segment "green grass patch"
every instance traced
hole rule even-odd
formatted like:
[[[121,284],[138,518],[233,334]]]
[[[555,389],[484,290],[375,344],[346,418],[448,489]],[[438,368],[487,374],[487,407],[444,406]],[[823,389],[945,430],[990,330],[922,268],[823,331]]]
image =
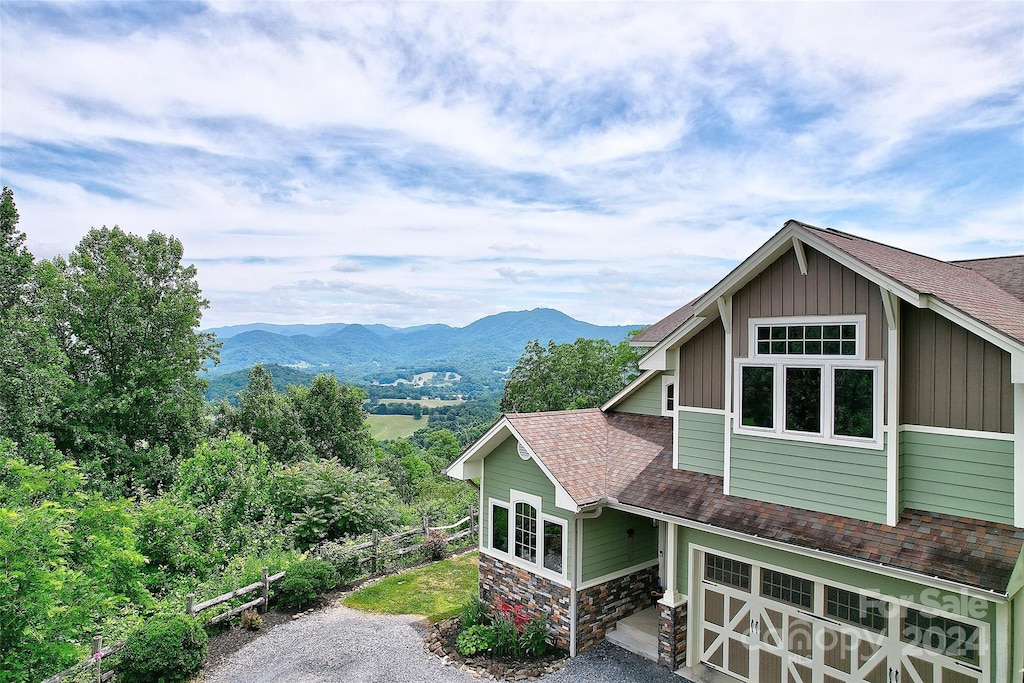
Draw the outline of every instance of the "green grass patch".
[[[458,614],[463,604],[478,593],[478,552],[472,552],[386,577],[351,594],[342,601],[348,607],[370,612],[390,614],[421,614],[436,622]]]
[[[417,430],[427,426],[428,420],[426,416],[417,421],[412,415],[369,415],[368,419],[372,438],[379,441],[408,437]]]

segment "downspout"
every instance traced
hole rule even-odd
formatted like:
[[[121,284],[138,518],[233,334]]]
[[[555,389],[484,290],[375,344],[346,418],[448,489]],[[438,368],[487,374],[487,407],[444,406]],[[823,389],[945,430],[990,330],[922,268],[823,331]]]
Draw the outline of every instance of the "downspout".
[[[617,499],[605,497],[586,507],[584,511],[577,512],[574,518],[574,546],[573,567],[570,580],[570,657],[575,657],[577,653],[577,622],[578,594],[577,587],[581,581],[582,536],[583,520],[588,519],[595,519],[601,516],[606,505],[618,503]]]

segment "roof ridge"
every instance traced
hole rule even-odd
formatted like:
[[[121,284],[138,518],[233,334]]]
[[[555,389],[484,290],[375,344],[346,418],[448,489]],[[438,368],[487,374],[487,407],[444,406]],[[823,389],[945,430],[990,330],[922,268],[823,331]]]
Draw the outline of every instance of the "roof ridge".
[[[897,251],[940,264],[947,265],[956,266],[956,262],[947,261],[879,241],[845,232],[834,228],[821,228],[805,224],[801,224],[810,229],[816,231],[829,233],[837,235],[847,239],[863,242],[867,242],[889,250]]]
[[[1024,258],[1024,253],[1019,254],[1009,254],[985,257],[979,257],[967,259],[957,259],[949,261],[948,263],[955,264],[962,264],[980,261],[987,261],[1003,259],[1009,259]]]

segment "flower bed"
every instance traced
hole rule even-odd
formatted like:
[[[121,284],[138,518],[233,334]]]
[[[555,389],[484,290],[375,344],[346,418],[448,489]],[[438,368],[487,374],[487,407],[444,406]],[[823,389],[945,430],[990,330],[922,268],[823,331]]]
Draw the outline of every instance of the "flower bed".
[[[535,680],[562,667],[568,659],[568,654],[561,650],[552,650],[544,656],[534,659],[495,656],[489,653],[466,657],[460,654],[456,645],[456,639],[461,630],[461,616],[455,616],[437,623],[425,639],[425,649],[441,658],[447,663],[479,673],[494,680],[517,681]]]

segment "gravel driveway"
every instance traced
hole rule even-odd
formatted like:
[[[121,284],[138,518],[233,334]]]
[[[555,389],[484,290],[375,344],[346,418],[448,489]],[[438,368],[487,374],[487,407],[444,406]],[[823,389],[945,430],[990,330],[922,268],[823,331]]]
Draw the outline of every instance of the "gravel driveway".
[[[427,623],[421,618],[407,615],[399,616],[367,614],[341,606],[332,606],[279,626],[248,644],[219,665],[204,673],[204,683],[427,683],[466,683],[482,680],[465,671],[446,666],[439,659],[423,651],[422,636]],[[652,663],[609,644],[602,644],[567,663],[562,669],[542,678],[543,683],[628,683],[634,681],[646,683],[681,683],[685,680]]]

